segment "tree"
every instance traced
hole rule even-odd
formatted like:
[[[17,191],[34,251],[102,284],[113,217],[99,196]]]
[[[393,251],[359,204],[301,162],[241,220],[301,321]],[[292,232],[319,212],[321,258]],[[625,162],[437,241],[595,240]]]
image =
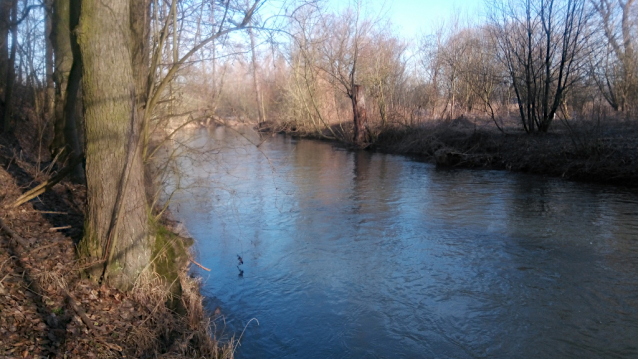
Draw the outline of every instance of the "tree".
[[[225,34],[245,28],[261,1],[256,1],[248,8],[232,8],[229,1],[225,2],[225,10],[219,26],[205,39],[178,58],[164,71],[160,68],[161,55],[169,32],[169,22],[173,20],[173,33],[177,30],[174,13],[178,0],[173,0],[171,8],[153,49],[149,49],[149,17],[149,1],[113,0],[108,3],[82,0],[80,22],[76,30],[83,62],[82,76],[86,134],[86,148],[87,208],[84,239],[79,244],[80,255],[93,263],[103,263],[89,269],[88,274],[96,280],[103,275],[107,281],[124,290],[131,288],[140,274],[149,266],[155,239],[149,224],[149,210],[144,179],[144,157],[149,136],[148,127],[154,108],[181,66],[204,45]],[[233,14],[242,14],[239,21],[232,18]]]
[[[326,14],[300,13],[296,21],[301,28],[294,40],[301,54],[304,65],[303,69],[306,80],[319,75],[347,96],[350,100],[355,131],[353,141],[358,146],[362,146],[365,141],[365,125],[366,121],[365,102],[365,88],[359,75],[363,53],[373,51],[369,48],[373,42],[373,31],[379,19],[364,18],[361,1],[356,1],[339,15],[333,14]],[[319,113],[315,98],[311,97],[315,109]],[[312,16],[317,16],[319,20],[312,20]],[[306,81],[306,85],[310,88],[311,84]]]
[[[263,104],[263,100],[261,90],[261,85],[260,83],[258,65],[256,55],[256,48],[254,32],[251,26],[250,28],[249,26],[248,31],[250,41],[251,53],[251,67],[253,79],[253,87],[256,100],[257,109],[258,115],[258,123],[265,122],[265,116]]]
[[[625,111],[627,107],[638,105],[638,62],[635,51],[636,37],[638,33],[634,28],[638,24],[632,23],[631,13],[634,0],[617,0],[616,2],[608,0],[592,0],[592,4],[598,17],[605,40],[594,45],[602,50],[595,57],[593,68],[594,78],[604,98],[615,111]]]
[[[365,124],[366,120],[365,103],[365,87],[359,84],[358,71],[361,53],[370,42],[370,36],[374,24],[372,20],[362,18],[361,2],[356,2],[355,7],[348,7],[341,17],[332,16],[326,17],[322,30],[332,34],[324,36],[326,40],[321,48],[322,55],[326,61],[322,64],[323,70],[333,78],[341,87],[352,103],[353,112],[354,132],[353,142],[358,146],[362,146],[365,141]]]
[[[547,132],[557,111],[576,81],[584,63],[583,59],[586,36],[586,23],[588,19],[585,0],[515,0],[492,3],[491,23],[499,49],[498,56],[507,68],[517,99],[522,125],[526,132]]]
[[[3,3],[11,4],[1,9],[8,12],[2,16],[5,20],[9,19],[8,14],[9,7],[11,11],[10,21],[5,22],[6,29],[11,31],[11,44],[10,53],[6,61],[6,73],[0,74],[0,76],[5,76],[4,97],[3,129],[6,133],[10,133],[13,131],[11,122],[13,106],[12,106],[15,78],[15,62],[17,47],[17,28],[19,23],[18,18],[18,0],[4,0]],[[8,40],[6,37],[1,40],[8,44]]]
[[[53,157],[65,148],[64,131],[65,125],[64,106],[66,95],[67,84],[73,61],[73,55],[71,49],[71,39],[70,0],[53,0],[51,15],[52,30],[50,35],[50,39],[52,44],[54,57],[54,72],[53,77],[55,85],[54,136],[53,143],[52,141],[50,151]]]
[[[55,156],[61,153],[72,160],[77,157],[81,157],[83,153],[81,149],[78,132],[77,109],[82,73],[82,59],[76,33],[71,29],[76,29],[79,22],[81,5],[80,0],[53,0],[52,42],[55,56],[55,66],[54,81],[56,85],[54,120],[54,139],[51,145],[51,153]],[[70,175],[75,182],[84,182],[84,169],[79,161]]]
[[[7,74],[9,70],[9,44],[8,37],[10,28],[11,20],[10,16],[13,5],[13,1],[9,0],[0,0],[0,91],[2,91],[2,111],[0,115],[3,120],[3,131],[4,129],[4,113],[7,107],[5,90],[7,78]]]
[[[83,0],[78,33],[78,39],[83,59],[83,96],[85,111],[86,141],[87,208],[85,234],[81,244],[81,254],[86,257],[110,261],[105,273],[115,286],[128,290],[150,261],[152,239],[149,232],[141,153],[138,146],[140,131],[140,119],[136,112],[135,87],[129,44],[131,37],[129,0],[114,0],[107,3]],[[102,266],[89,273],[99,278]]]

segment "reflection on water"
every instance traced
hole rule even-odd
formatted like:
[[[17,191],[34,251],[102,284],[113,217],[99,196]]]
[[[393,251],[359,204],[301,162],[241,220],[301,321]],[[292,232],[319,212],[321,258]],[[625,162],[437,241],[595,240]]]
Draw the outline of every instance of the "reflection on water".
[[[237,355],[242,358],[373,358],[572,357],[636,357],[638,353],[638,192],[572,183],[554,179],[490,171],[444,170],[400,156],[343,151],[325,143],[274,137],[257,148],[246,144],[261,141],[249,132],[242,136],[220,127],[193,140],[201,154],[182,161],[182,183],[191,189],[178,197],[173,208],[196,239],[200,263],[212,269],[212,274],[201,273],[211,309],[220,304],[226,317],[226,333],[241,332],[252,317],[260,322],[248,325]],[[238,277],[236,254],[244,257],[244,277]]]

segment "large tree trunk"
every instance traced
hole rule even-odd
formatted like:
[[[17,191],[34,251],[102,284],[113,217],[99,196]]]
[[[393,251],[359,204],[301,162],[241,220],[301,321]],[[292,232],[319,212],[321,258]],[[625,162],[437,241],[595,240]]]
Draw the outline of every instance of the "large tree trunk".
[[[130,0],[130,24],[131,34],[130,49],[133,73],[138,107],[142,107],[146,104],[148,88],[149,60],[150,49],[149,48],[150,24],[150,0]]]
[[[80,245],[80,254],[92,261],[108,260],[106,275],[110,283],[124,290],[130,289],[138,277],[149,263],[151,252],[151,242],[148,229],[147,204],[145,200],[141,151],[138,150],[139,140],[139,119],[135,107],[135,86],[129,45],[131,37],[129,0],[112,0],[108,2],[82,0],[82,10],[78,35],[84,65],[83,74],[83,97],[85,112],[86,140],[86,169],[88,206],[84,237]],[[100,275],[101,265],[88,272],[96,278]]]
[[[354,85],[352,98],[354,121],[354,142],[356,146],[363,146],[365,142],[366,133],[365,132],[365,126],[367,122],[367,118],[365,106],[365,87],[361,85]]]
[[[137,114],[142,121],[145,117],[146,106],[151,79],[149,78],[150,44],[150,0],[130,0],[130,24],[131,34],[130,49],[135,88]],[[153,203],[153,197],[155,193],[153,186],[153,180],[151,172],[144,165],[144,180],[147,199],[148,203]],[[143,133],[144,138],[149,138],[150,134]],[[141,125],[143,129],[147,129],[150,127]]]

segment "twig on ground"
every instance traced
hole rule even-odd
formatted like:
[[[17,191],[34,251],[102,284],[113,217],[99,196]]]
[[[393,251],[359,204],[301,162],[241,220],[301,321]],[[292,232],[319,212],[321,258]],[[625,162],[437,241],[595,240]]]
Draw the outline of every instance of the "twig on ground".
[[[22,246],[22,247],[27,248],[28,244],[26,240],[25,240],[14,232],[8,227],[5,224],[2,220],[2,218],[0,218],[0,229],[4,230],[8,235]]]
[[[56,246],[57,245],[61,245],[65,243],[61,241],[58,242],[53,243],[46,245],[44,245],[34,249],[27,253],[28,256],[38,251],[52,247]]]
[[[87,316],[83,308],[77,304],[77,303],[71,295],[66,289],[61,287],[60,289],[64,292],[65,297],[71,307],[78,315],[85,324],[91,331],[95,332],[96,330],[95,326],[91,322]],[[26,248],[26,241],[11,230],[3,223],[0,217],[0,227],[15,240],[19,243]]]
[[[90,331],[94,332],[94,335],[97,330],[96,328],[87,316],[83,308],[77,304],[77,303],[68,291],[64,288],[59,288],[62,290],[67,301],[71,307],[78,315]]]
[[[35,210],[32,212],[43,214],[51,214],[64,215],[68,215],[68,213],[67,212],[49,211],[45,211]]]
[[[68,229],[72,228],[72,226],[68,225],[67,226],[57,227],[53,227],[48,230],[52,232],[54,231]]]

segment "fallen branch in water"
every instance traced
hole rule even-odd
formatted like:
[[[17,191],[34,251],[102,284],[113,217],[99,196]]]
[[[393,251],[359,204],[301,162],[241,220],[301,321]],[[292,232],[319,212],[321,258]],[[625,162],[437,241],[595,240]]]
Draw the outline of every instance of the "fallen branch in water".
[[[190,259],[190,261],[199,267],[206,271],[210,272],[211,270],[203,266],[194,260],[192,259]]]

